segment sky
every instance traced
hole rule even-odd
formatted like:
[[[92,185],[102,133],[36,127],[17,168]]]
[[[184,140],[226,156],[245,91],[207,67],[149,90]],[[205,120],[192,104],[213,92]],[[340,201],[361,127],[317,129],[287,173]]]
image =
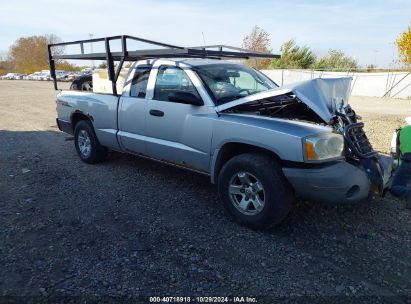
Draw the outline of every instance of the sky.
[[[274,53],[279,53],[281,44],[293,37],[299,45],[308,45],[316,54],[323,55],[330,49],[337,49],[356,59],[364,67],[371,64],[386,68],[398,59],[396,47],[394,43],[399,34],[405,31],[411,23],[411,0],[387,0],[383,1],[359,0],[291,0],[287,1],[265,0],[240,0],[230,1],[216,0],[198,1],[178,0],[174,1],[160,0],[63,0],[0,0],[0,51],[7,51],[14,41],[21,37],[53,33],[65,41],[87,39],[91,33],[95,37],[126,34],[183,46],[196,46],[204,44],[221,44],[241,46],[243,37],[249,33],[254,25],[258,25],[270,34],[271,44]]]

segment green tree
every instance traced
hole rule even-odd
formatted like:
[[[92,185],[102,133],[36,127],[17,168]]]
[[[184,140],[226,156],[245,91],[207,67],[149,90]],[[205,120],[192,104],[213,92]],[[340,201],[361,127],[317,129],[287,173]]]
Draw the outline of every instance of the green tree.
[[[366,66],[366,68],[367,72],[371,72],[377,68],[376,65],[372,64],[370,64]]]
[[[273,59],[270,66],[272,68],[301,68],[305,69],[309,67],[316,62],[316,57],[310,49],[309,47],[305,46],[297,46],[294,39],[290,39],[284,43],[281,47],[281,58]]]
[[[256,25],[252,29],[251,34],[244,36],[242,47],[248,50],[260,52],[269,53],[272,51],[270,47],[270,36],[268,32]],[[250,66],[257,69],[263,69],[268,67],[270,63],[270,59],[248,59],[245,63]]]
[[[397,38],[396,43],[400,57],[400,60],[408,66],[410,66],[411,64],[411,26],[409,26],[407,30],[401,34],[400,35],[398,39]]]
[[[107,67],[107,63],[105,62],[100,63],[97,67],[99,69],[106,69]]]
[[[311,66],[313,69],[328,70],[340,70],[344,71],[356,69],[358,68],[358,61],[346,55],[345,55],[343,51],[330,49],[327,55],[321,58]]]

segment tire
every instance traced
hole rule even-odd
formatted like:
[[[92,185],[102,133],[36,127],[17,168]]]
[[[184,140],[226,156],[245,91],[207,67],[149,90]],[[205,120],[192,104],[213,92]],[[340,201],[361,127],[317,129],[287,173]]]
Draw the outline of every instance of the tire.
[[[73,80],[73,81],[70,87],[70,90],[83,91],[93,91],[93,87],[92,76],[90,75],[82,75],[84,76],[80,76]]]
[[[254,153],[246,153],[234,157],[225,163],[218,176],[218,190],[220,198],[227,212],[232,216],[234,220],[243,225],[254,228],[267,229],[279,224],[286,218],[293,206],[295,198],[291,187],[282,172],[281,168],[275,160],[262,154]]]
[[[86,120],[81,120],[75,125],[74,136],[74,141],[76,150],[81,160],[87,163],[92,164],[97,163],[102,161],[106,158],[107,154],[107,148],[101,145],[100,144],[95,134],[94,130],[90,121]]]

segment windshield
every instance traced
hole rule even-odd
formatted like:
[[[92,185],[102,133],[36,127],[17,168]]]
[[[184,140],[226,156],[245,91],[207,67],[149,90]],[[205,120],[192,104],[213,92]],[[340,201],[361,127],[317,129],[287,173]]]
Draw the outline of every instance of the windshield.
[[[276,88],[276,84],[263,74],[251,68],[245,66],[234,64],[214,64],[210,65],[198,66],[193,69],[199,76],[205,84],[208,89],[212,94],[217,105],[219,105],[241,98],[260,92]]]

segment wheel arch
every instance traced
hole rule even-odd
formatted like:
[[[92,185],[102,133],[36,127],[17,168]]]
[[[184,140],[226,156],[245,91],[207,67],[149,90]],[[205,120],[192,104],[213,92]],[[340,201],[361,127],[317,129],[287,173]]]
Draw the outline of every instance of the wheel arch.
[[[233,157],[244,153],[248,153],[252,152],[259,153],[266,155],[278,161],[282,161],[278,154],[274,151],[267,148],[248,143],[240,142],[226,142],[219,148],[214,151],[214,155],[211,161],[211,169],[210,171],[211,183],[216,183],[218,179],[218,176],[224,164]]]
[[[70,117],[70,121],[72,126],[73,132],[74,132],[75,127],[78,122],[84,120],[89,120],[92,124],[93,122],[93,117],[90,115],[83,112],[79,110],[77,110],[73,112]]]

